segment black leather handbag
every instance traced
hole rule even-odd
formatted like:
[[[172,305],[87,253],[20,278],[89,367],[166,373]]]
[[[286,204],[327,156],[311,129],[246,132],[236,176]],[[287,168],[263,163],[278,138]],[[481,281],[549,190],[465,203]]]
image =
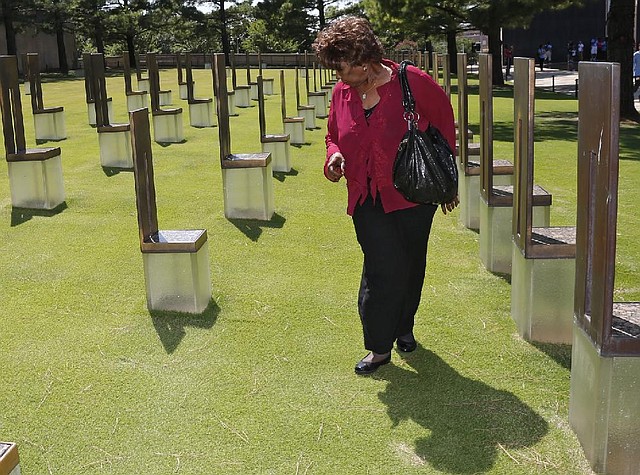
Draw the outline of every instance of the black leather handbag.
[[[407,65],[414,65],[408,61],[403,61],[400,66],[399,76],[403,93],[404,118],[408,124],[408,129],[399,145],[393,169],[393,182],[396,189],[409,201],[426,204],[439,204],[452,202],[457,195],[458,183],[458,173],[453,153],[447,141],[436,127],[430,124],[425,132],[418,128],[419,115],[415,111],[415,100],[411,92],[406,72]]]

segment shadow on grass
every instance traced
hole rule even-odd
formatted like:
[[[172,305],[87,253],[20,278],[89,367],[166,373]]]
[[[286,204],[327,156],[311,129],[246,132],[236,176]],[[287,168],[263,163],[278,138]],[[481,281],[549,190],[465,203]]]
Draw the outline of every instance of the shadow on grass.
[[[36,216],[47,217],[51,217],[56,215],[67,209],[67,204],[64,202],[50,210],[12,207],[11,216],[11,226],[17,226],[31,219]]]
[[[535,114],[535,119],[534,142],[541,142],[549,140],[562,141],[577,141],[578,128],[577,113],[573,112],[544,112]],[[513,142],[514,136],[513,122],[494,122],[493,127],[493,137],[494,141]]]
[[[530,344],[550,357],[565,369],[570,370],[571,366],[571,362],[572,346],[568,344],[559,344],[535,342],[529,341]]]
[[[203,313],[199,314],[192,314],[179,312],[161,311],[150,311],[152,322],[166,352],[170,354],[175,351],[186,334],[185,327],[191,327],[205,329],[212,328],[220,311],[220,309],[213,298]]]
[[[292,168],[291,170],[287,172],[283,172],[275,171],[273,173],[274,178],[281,182],[285,181],[286,177],[292,176],[296,176],[300,173],[297,170]]]
[[[108,167],[107,167],[103,166],[102,169],[105,175],[108,177],[114,176],[122,172],[132,172],[135,170],[132,168]]]
[[[622,124],[620,129],[619,156],[620,160],[625,160],[640,161],[640,156],[637,151],[640,150],[640,135],[638,132],[638,125],[630,122],[627,124]]]
[[[282,228],[286,220],[284,217],[276,213],[273,216],[269,221],[253,219],[228,219],[232,224],[254,242],[257,241],[262,233],[262,228]]]
[[[61,142],[67,140],[66,136],[65,138],[55,139],[35,139],[36,145],[42,145],[47,143],[50,142],[56,143]]]
[[[545,420],[510,392],[496,389],[479,381],[462,376],[434,353],[419,346],[415,352],[405,357],[408,368],[390,365],[379,369],[377,378],[389,381],[386,389],[378,395],[380,399],[387,407],[387,412],[394,426],[405,420],[411,420],[428,430],[431,435],[415,440],[415,454],[441,473],[470,474],[483,473],[491,469],[501,451],[508,452],[535,446],[548,431],[548,425]]]
[[[155,141],[155,143],[164,148],[169,147],[173,145],[177,145],[186,143],[188,141],[185,139],[181,140],[183,141],[175,142],[161,142]]]

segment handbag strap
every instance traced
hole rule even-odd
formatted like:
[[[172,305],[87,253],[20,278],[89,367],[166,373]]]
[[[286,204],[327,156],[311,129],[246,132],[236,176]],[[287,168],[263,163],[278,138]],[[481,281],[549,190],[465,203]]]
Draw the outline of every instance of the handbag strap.
[[[403,106],[406,114],[410,114],[415,113],[415,100],[412,93],[410,88],[406,71],[408,65],[414,65],[411,61],[405,60],[400,63],[399,76],[400,81],[403,95]]]

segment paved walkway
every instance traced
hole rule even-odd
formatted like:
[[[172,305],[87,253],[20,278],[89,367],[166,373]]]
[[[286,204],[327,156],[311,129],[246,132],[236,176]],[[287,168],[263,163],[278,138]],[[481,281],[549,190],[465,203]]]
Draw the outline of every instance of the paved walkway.
[[[578,76],[578,71],[573,71],[545,68],[542,72],[536,67],[535,76],[535,87],[557,92],[575,95]],[[512,83],[514,78],[510,75],[507,82]]]

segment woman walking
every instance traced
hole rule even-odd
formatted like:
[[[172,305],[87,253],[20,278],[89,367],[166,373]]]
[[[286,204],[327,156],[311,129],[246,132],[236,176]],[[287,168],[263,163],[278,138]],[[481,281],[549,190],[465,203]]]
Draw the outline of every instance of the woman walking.
[[[318,34],[313,46],[319,60],[326,68],[335,70],[341,81],[335,86],[331,102],[326,139],[327,151],[323,174],[331,181],[337,182],[344,176],[347,182],[348,198],[347,213],[351,216],[364,259],[358,299],[358,309],[363,329],[364,346],[370,352],[354,366],[356,374],[370,374],[391,360],[391,351],[395,342],[399,351],[411,352],[418,346],[413,333],[415,314],[419,305],[425,272],[427,247],[433,217],[437,209],[437,205],[412,203],[406,200],[393,186],[392,169],[398,146],[407,128],[403,115],[402,92],[398,75],[399,65],[383,57],[382,46],[366,19],[350,16],[336,20]],[[440,130],[455,151],[455,132],[452,108],[446,94],[427,74],[410,65],[406,70],[415,101],[419,127],[424,131],[430,123]],[[451,211],[459,203],[457,199],[441,206],[443,212]]]

